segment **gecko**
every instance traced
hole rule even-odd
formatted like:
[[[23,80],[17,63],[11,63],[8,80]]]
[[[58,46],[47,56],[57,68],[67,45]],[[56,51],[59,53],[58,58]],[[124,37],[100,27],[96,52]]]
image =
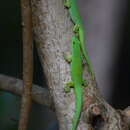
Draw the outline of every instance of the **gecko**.
[[[74,25],[73,31],[78,34],[79,40],[80,42],[83,55],[85,57],[86,61],[86,62],[88,65],[89,72],[91,73],[92,79],[93,79],[95,78],[93,69],[91,64],[90,59],[88,55],[88,52],[85,46],[86,41],[85,38],[85,32],[83,24],[83,21],[81,17],[79,9],[77,4],[77,0],[67,0],[66,2],[65,0],[64,6],[68,8],[69,10],[70,16]]]
[[[72,87],[74,88],[74,92],[76,97],[76,109],[72,125],[72,130],[76,130],[78,126],[80,119],[81,114],[83,105],[83,87],[84,83],[83,76],[83,66],[82,62],[83,62],[82,54],[81,50],[80,43],[79,39],[75,36],[72,39],[72,53],[71,57],[69,56],[65,58],[68,62],[71,62],[71,76],[72,82],[69,82],[67,83],[66,92],[69,92]]]

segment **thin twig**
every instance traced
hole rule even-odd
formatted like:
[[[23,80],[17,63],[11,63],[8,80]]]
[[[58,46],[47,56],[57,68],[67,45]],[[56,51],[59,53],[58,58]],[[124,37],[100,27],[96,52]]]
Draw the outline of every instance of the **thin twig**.
[[[33,72],[33,44],[32,27],[32,13],[31,9],[30,0],[21,0],[22,17],[23,23],[23,94],[22,98],[21,113],[20,119],[19,126],[18,130],[27,130],[28,121],[29,119],[29,115],[31,107],[32,101],[32,88]]]

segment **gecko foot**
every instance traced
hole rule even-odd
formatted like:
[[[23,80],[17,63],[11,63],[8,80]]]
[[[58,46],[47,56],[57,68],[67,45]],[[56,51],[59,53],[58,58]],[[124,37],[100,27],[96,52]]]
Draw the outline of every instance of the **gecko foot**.
[[[66,8],[70,8],[71,6],[70,0],[66,0],[64,3],[64,5]]]
[[[73,29],[74,32],[76,33],[80,32],[79,31],[80,26],[77,24],[76,24]]]
[[[68,53],[64,54],[64,59],[69,63],[71,63],[72,59],[72,55]]]
[[[87,80],[83,80],[83,84],[82,84],[85,89],[88,85],[88,81]]]
[[[65,89],[64,89],[66,93],[69,93],[72,87],[73,88],[74,87],[74,83],[72,82],[68,82],[66,85]]]

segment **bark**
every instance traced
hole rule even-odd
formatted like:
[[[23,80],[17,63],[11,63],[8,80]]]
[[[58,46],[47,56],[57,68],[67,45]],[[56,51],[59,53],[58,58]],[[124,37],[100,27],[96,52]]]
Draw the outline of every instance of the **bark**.
[[[35,39],[40,59],[47,81],[49,89],[54,101],[56,112],[59,122],[60,130],[70,130],[72,125],[73,116],[75,111],[75,97],[72,89],[71,93],[67,94],[64,91],[65,84],[71,79],[70,74],[70,66],[64,59],[64,54],[70,52],[71,38],[73,35],[72,31],[73,25],[71,22],[68,10],[65,9],[63,3],[65,2],[62,0],[32,0],[33,18],[33,26]],[[84,110],[83,110],[79,126],[78,125],[78,130],[83,129],[81,130],[86,130],[88,127],[88,130],[100,129],[101,130],[129,130],[128,119],[124,111],[116,110],[109,105],[103,98],[100,94],[95,79],[94,81],[90,80],[90,77],[86,67],[85,66],[86,73],[84,71],[85,77],[88,81],[88,86],[85,90],[84,101]]]

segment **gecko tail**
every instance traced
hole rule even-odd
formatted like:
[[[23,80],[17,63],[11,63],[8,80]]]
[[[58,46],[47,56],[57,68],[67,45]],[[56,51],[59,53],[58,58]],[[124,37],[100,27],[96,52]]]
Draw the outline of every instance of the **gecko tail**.
[[[81,86],[77,88],[75,88],[76,90],[75,89],[76,99],[76,108],[75,106],[76,109],[75,114],[73,120],[72,129],[70,130],[77,130],[78,125],[79,123],[82,110],[83,102],[83,98],[82,87]]]
[[[73,123],[72,130],[77,130],[78,125],[80,120],[79,120],[81,113],[80,111],[77,111],[73,120]]]

